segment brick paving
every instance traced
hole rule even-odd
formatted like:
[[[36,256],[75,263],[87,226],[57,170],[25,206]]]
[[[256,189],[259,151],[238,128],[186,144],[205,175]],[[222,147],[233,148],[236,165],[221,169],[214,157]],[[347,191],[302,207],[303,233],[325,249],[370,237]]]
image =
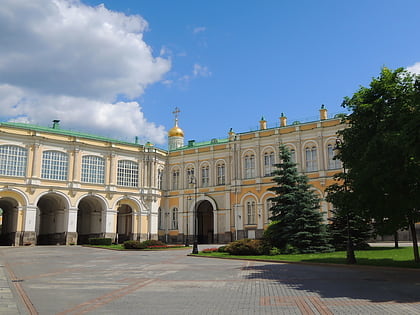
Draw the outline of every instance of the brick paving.
[[[62,315],[93,314],[304,314],[420,314],[420,270],[323,266],[212,259],[185,256],[189,250],[142,252],[131,251],[125,252],[69,246],[40,246],[36,247],[0,247],[0,314],[58,314]]]

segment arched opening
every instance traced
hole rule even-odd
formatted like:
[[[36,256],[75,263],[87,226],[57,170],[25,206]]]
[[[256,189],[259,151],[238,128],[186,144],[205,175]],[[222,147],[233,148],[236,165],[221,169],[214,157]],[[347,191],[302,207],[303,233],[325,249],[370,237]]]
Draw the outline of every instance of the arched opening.
[[[117,224],[117,242],[120,244],[127,240],[129,240],[132,238],[133,214],[133,210],[130,206],[126,204],[121,204],[118,209]]]
[[[102,222],[105,208],[103,204],[99,198],[93,196],[89,196],[84,198],[80,201],[78,206],[77,221],[77,232],[78,236],[77,241],[78,244],[89,244],[89,238],[96,238],[104,236],[103,226]]]
[[[49,194],[42,196],[37,203],[38,210],[37,231],[37,245],[66,245],[66,231],[67,231],[65,218],[67,206],[65,199],[57,194],[49,193]]]
[[[16,239],[17,224],[18,214],[18,202],[14,199],[6,197],[0,199],[0,215],[1,219],[0,224],[1,224],[0,235],[0,245],[4,246],[8,246],[15,245]]]
[[[214,234],[213,211],[213,206],[209,201],[205,200],[199,203],[197,207],[197,240],[199,244],[209,244],[213,243],[214,239],[213,238]]]

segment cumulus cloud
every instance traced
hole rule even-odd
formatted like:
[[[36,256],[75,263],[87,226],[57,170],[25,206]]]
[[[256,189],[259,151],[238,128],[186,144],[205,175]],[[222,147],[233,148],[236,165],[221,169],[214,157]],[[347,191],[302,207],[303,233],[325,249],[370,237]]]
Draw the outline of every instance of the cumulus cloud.
[[[420,62],[416,62],[414,65],[407,67],[407,71],[418,74],[420,74]]]
[[[39,123],[45,123],[44,119],[62,119],[63,127],[67,123],[73,127],[103,133],[110,132],[110,136],[123,137],[138,135],[160,144],[164,142],[164,128],[146,121],[138,103],[131,100],[143,94],[145,89],[149,85],[162,80],[165,74],[170,70],[171,61],[161,56],[154,57],[152,49],[143,39],[143,33],[148,29],[148,24],[141,16],[135,15],[128,16],[121,13],[111,11],[103,6],[91,7],[83,4],[77,0],[35,0],[27,1],[3,0],[0,9],[0,109],[10,115],[10,119]],[[121,97],[130,101],[120,102]],[[91,118],[88,122],[85,117]]]

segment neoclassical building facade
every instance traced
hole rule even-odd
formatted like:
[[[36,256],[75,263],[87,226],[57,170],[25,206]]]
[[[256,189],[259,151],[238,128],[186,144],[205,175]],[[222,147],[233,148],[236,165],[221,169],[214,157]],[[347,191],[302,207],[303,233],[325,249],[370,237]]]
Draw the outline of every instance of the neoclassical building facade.
[[[281,115],[278,128],[267,128],[266,122],[262,117],[258,130],[240,133],[229,131],[226,138],[197,143],[192,140],[185,143],[183,130],[178,126],[178,110],[175,111],[175,125],[168,133],[168,150],[159,149],[148,142],[144,145],[120,141],[61,129],[58,121],[54,121],[52,127],[43,127],[19,123],[0,123],[0,207],[2,221],[0,245],[84,244],[92,237],[109,237],[120,243],[129,239],[141,240],[158,238],[169,243],[193,242],[194,230],[200,243],[222,243],[241,238],[259,238],[269,223],[270,198],[274,195],[267,189],[273,185],[271,174],[278,159],[280,143],[288,146],[299,170],[307,175],[316,192],[321,198],[321,210],[326,220],[329,215],[330,205],[324,201],[324,189],[331,184],[333,175],[342,169],[340,162],[333,159],[337,131],[344,127],[340,118],[328,118],[326,109],[321,108],[319,120],[313,122],[288,124],[285,116]]]

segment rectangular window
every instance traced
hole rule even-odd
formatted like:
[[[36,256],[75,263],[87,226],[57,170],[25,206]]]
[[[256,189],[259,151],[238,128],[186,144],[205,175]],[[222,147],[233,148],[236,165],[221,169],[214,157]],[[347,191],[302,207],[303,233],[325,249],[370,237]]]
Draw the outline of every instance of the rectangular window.
[[[255,176],[255,156],[253,155],[246,155],[245,158],[244,162],[245,164],[245,178],[247,179],[254,178]]]
[[[209,186],[209,166],[206,166],[202,167],[202,187],[206,187]]]
[[[173,230],[177,230],[178,228],[178,209],[176,208],[174,208],[172,212],[171,229]]]
[[[223,164],[219,164],[217,167],[217,185],[225,185],[225,165]]]
[[[105,172],[105,162],[103,158],[95,156],[82,156],[81,175],[81,181],[87,183],[104,184]]]
[[[138,164],[132,161],[124,160],[120,160],[122,161],[118,161],[117,174],[117,185],[129,187],[138,187],[138,179],[139,175],[138,168]]]
[[[328,155],[328,169],[340,169],[341,167],[341,161],[337,159],[334,159],[335,154],[333,145],[329,144],[327,147]]]
[[[16,146],[10,145],[2,145],[0,148],[0,175],[11,176],[21,176],[21,177],[25,176],[26,171],[27,159],[27,149]]]
[[[174,190],[178,190],[179,184],[179,170],[174,170],[172,174],[172,189]]]
[[[255,201],[247,201],[247,222],[249,225],[253,225],[256,224],[256,206]]]
[[[42,166],[41,177],[45,179],[58,180],[63,180],[61,181],[67,180],[68,174],[68,155],[65,153],[57,151],[44,151],[42,158]]]
[[[317,171],[317,151],[316,147],[307,147],[305,151],[306,151],[306,171],[310,172],[313,171]]]

